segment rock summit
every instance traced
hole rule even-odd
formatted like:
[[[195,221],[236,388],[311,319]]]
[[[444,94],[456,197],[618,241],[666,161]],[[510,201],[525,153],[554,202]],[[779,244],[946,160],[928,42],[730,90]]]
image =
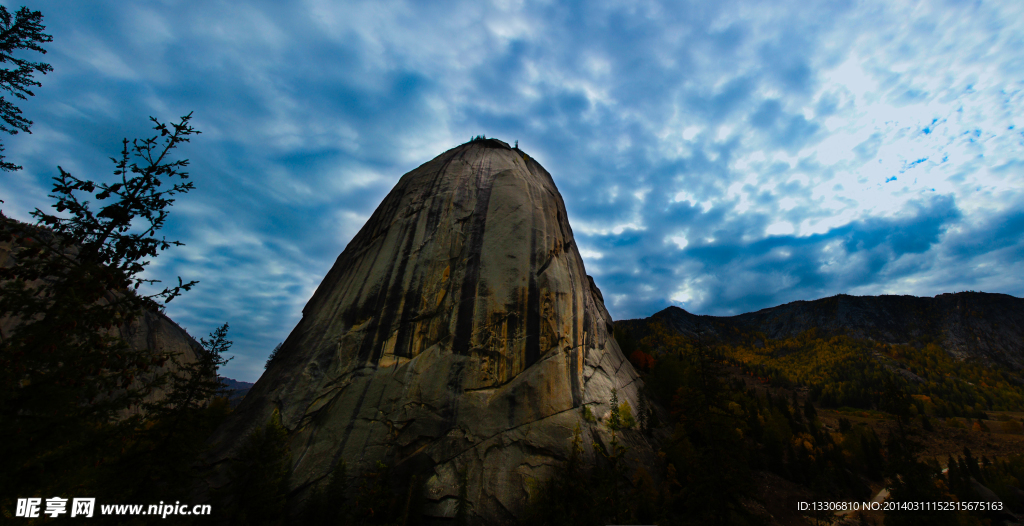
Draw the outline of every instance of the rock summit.
[[[568,457],[574,430],[580,425],[584,444],[610,442],[610,431],[598,420],[583,417],[585,405],[599,419],[610,414],[613,391],[636,412],[640,400],[638,376],[612,337],[612,321],[599,290],[586,272],[569,224],[564,203],[549,173],[524,152],[495,139],[478,139],[452,149],[404,175],[343,252],[303,310],[303,316],[249,395],[214,436],[210,463],[222,465],[234,455],[242,438],[279,412],[291,454],[290,502],[298,507],[343,459],[351,477],[382,462],[423,482],[424,518],[454,518],[462,483],[473,522],[515,522],[535,489]],[[650,450],[640,432],[619,432],[618,439],[640,452]],[[227,482],[223,469],[208,479],[213,489]]]

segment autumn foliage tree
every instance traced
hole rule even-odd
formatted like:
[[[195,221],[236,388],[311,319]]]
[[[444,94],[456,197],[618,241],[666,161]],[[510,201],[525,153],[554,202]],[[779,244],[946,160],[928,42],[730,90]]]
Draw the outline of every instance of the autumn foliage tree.
[[[653,367],[655,361],[653,357],[641,350],[637,349],[630,354],[629,360],[636,368],[648,371]]]

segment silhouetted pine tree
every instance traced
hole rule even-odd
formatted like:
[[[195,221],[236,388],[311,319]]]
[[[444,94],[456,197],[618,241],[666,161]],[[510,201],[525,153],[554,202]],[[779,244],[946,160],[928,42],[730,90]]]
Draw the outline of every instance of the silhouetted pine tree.
[[[174,499],[187,500],[198,474],[192,466],[206,446],[206,439],[230,412],[228,400],[218,396],[223,387],[217,370],[228,361],[223,356],[233,343],[226,339],[229,324],[225,324],[210,334],[210,340],[199,339],[203,347],[197,354],[197,360],[192,363],[184,363],[176,357],[171,357],[179,369],[169,375],[168,393],[165,398],[144,404],[146,411],[144,424],[137,429],[124,452],[113,457],[106,466],[103,486],[106,494],[118,502],[142,502]]]
[[[42,23],[42,14],[38,11],[31,11],[24,6],[12,16],[5,6],[0,6],[0,63],[12,62],[16,69],[0,69],[0,89],[22,100],[35,95],[29,88],[42,85],[33,78],[34,73],[46,74],[54,69],[48,64],[14,57],[14,53],[20,50],[30,50],[45,54],[46,50],[41,47],[42,43],[52,42],[52,36],[44,34],[45,27]],[[22,116],[20,109],[4,97],[0,96],[0,117],[4,124],[0,124],[0,131],[15,135],[20,131],[28,133],[33,122]],[[0,170],[7,171],[21,170],[21,166],[4,161],[4,147],[0,143]]]

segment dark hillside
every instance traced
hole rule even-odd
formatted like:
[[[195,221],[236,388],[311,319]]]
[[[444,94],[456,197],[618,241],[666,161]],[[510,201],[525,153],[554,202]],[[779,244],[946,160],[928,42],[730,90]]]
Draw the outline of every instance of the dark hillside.
[[[906,296],[855,297],[842,295],[813,301],[801,301],[731,317],[698,316],[672,306],[646,319],[615,322],[617,338],[635,341],[656,337],[654,330],[666,330],[695,340],[699,324],[706,340],[718,347],[721,354],[748,374],[778,386],[807,388],[816,402],[828,407],[876,408],[884,377],[894,372],[908,382],[908,393],[920,398],[921,408],[941,417],[952,416],[982,418],[985,411],[1024,411],[1024,300],[1009,295],[968,292],[925,298]]]
[[[907,344],[921,349],[928,343],[935,343],[956,360],[975,359],[988,366],[998,365],[1016,371],[1024,370],[1024,299],[1002,294],[974,292],[942,294],[933,298],[908,296],[857,296],[841,295],[810,301],[799,301],[730,317],[704,317],[711,322],[704,330],[722,337],[740,332],[760,334],[763,338],[779,340],[793,338],[813,328],[823,337],[839,335],[891,344]],[[660,319],[670,327],[686,335],[694,336],[697,316],[677,307],[670,307],[653,315],[650,319]],[[624,327],[640,329],[644,320],[623,320],[615,323]]]
[[[728,437],[703,423],[710,415],[730,415],[745,440],[728,444],[729,457],[744,458],[749,470],[743,474],[756,482],[747,495],[767,511],[769,524],[821,524],[825,522],[891,524],[1017,524],[1024,510],[1020,482],[1024,473],[1024,377],[1020,367],[1023,300],[1002,294],[962,293],[926,298],[899,296],[865,297],[840,296],[814,301],[802,301],[732,317],[698,316],[672,306],[646,319],[615,321],[615,338],[641,375],[651,398],[669,409],[672,439],[662,445],[671,467],[690,474],[715,464],[718,473],[705,481],[691,474],[689,484],[720,483],[739,471],[725,468],[717,445]],[[872,499],[894,503],[989,500],[1002,507],[984,510],[932,513],[922,511],[794,512],[799,501],[864,502]],[[756,504],[745,509],[763,518],[766,514]],[[709,398],[706,385],[717,386]]]

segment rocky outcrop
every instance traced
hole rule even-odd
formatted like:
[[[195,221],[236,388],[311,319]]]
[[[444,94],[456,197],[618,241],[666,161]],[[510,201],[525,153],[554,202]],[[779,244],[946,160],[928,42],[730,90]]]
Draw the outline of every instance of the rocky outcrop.
[[[127,326],[118,329],[119,335],[132,349],[146,349],[155,355],[163,354],[174,357],[182,365],[195,363],[198,359],[199,353],[204,352],[201,345],[181,327],[163,313],[147,310]],[[151,369],[144,379],[138,380],[135,387],[165,374],[173,374],[178,371],[178,364],[172,361],[167,361],[161,366]],[[146,403],[156,402],[165,398],[170,390],[167,384],[153,389],[142,401]]]
[[[279,411],[292,455],[291,502],[296,506],[344,459],[351,475],[383,462],[425,481],[426,516],[454,517],[461,471],[465,473],[472,522],[514,522],[529,497],[529,489],[548,477],[558,463],[567,458],[574,428],[581,426],[584,444],[610,440],[609,430],[583,419],[581,408],[587,405],[598,417],[609,414],[613,388],[620,399],[638,407],[638,377],[611,336],[612,321],[593,281],[586,275],[561,198],[550,175],[534,159],[498,140],[476,140],[448,151],[404,176],[342,253],[302,312],[303,316],[268,369],[215,437],[209,461],[215,465],[231,458],[241,438]],[[652,451],[638,432],[619,434],[639,457]],[[214,489],[226,483],[223,468],[209,478]]]
[[[112,333],[121,338],[133,349],[146,349],[154,356],[164,355],[174,357],[180,364],[190,364],[195,362],[202,349],[201,345],[182,328],[163,313],[153,310],[145,310],[129,324],[111,329]],[[165,361],[162,366],[151,368],[144,377],[136,379],[133,388],[140,388],[159,376],[177,371],[178,367],[173,361]],[[0,242],[0,266],[9,267],[16,263],[16,241]],[[9,336],[21,322],[17,318],[6,316],[0,318],[0,341]],[[165,385],[151,390],[142,401],[146,403],[158,401],[166,397],[168,389]],[[28,229],[41,236],[53,235],[41,227],[20,224],[19,228]],[[6,223],[15,221],[0,215],[0,222]]]

